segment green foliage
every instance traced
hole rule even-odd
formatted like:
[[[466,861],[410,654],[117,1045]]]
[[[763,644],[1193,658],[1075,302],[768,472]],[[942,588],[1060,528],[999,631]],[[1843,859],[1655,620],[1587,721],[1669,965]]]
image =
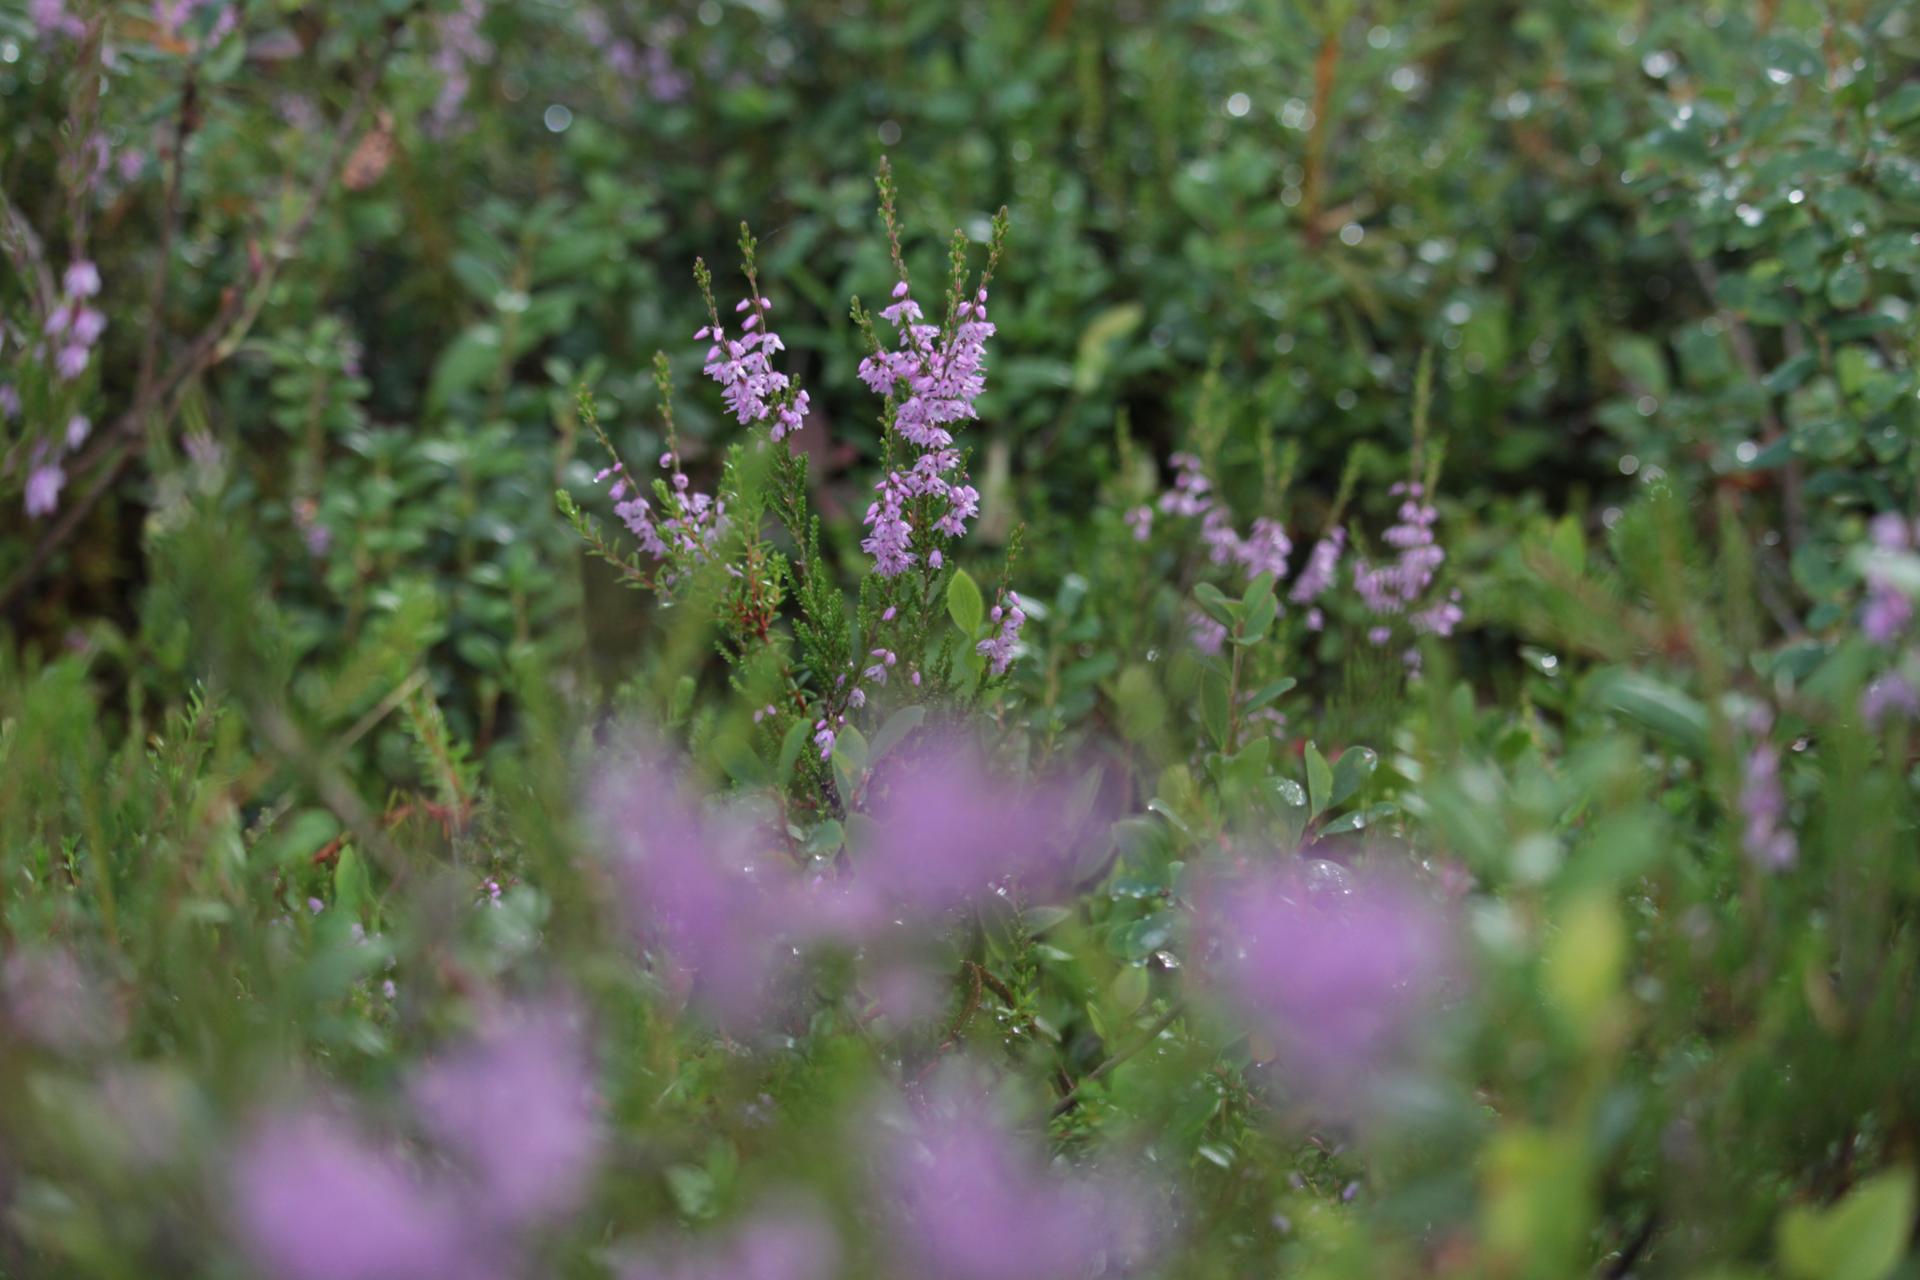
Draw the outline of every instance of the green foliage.
[[[580,1213],[539,1238],[542,1274],[608,1275],[621,1248],[660,1231],[721,1231],[789,1192],[819,1200],[849,1243],[845,1275],[896,1274],[872,1230],[871,1164],[887,1109],[962,1057],[991,1070],[1051,1168],[1148,1168],[1170,1188],[1165,1276],[1765,1276],[1884,1280],[1913,1273],[1920,978],[1913,639],[1920,250],[1920,30],[1901,4],[1125,3],[558,5],[495,0],[461,44],[465,5],[247,3],[231,36],[206,11],[169,36],[144,4],[69,3],[82,34],[46,33],[22,5],[0,12],[0,376],[0,672],[0,1276],[241,1274],[222,1182],[235,1141],[264,1106],[327,1093],[397,1125],[409,1073],[514,1000],[563,999],[585,1014],[611,1146]],[[636,731],[807,884],[854,882],[880,836],[875,804],[922,746],[954,731],[1100,831],[1050,895],[1013,890],[899,941],[939,959],[919,1021],[886,1011],[866,954],[808,953],[785,979],[779,1023],[746,1034],[704,1022],[666,940],[633,932],[593,786]],[[1317,1107],[1286,1053],[1208,998],[1223,957],[1194,922],[1223,873],[1394,870],[1448,908],[1462,951],[1417,1064],[1365,1115]],[[984,253],[998,331],[966,458],[983,510],[948,560],[881,579],[857,544],[874,478],[903,459],[894,415],[854,374],[879,339],[866,306],[909,272],[970,293],[969,252]],[[719,316],[711,273],[738,220],[747,290],[774,301],[811,424],[777,446],[720,410],[689,334]],[[1428,597],[1384,614],[1350,588],[1352,558],[1387,564],[1400,483],[1420,483],[1447,555]],[[596,473],[606,461],[669,522],[705,492],[726,503],[711,543],[637,552]],[[104,336],[70,378],[42,340],[75,259],[99,263]],[[1266,520],[1292,538],[1288,576],[1220,555],[1201,519]],[[66,1043],[29,1024],[35,964],[71,959]],[[1171,453],[1189,452],[1219,506],[1195,519],[1159,507]],[[1349,576],[1312,600],[1291,594],[1311,545],[1341,529]],[[1015,592],[1027,622],[1003,675],[983,655]],[[1415,628],[1407,615],[1459,588],[1458,627]],[[51,458],[65,470],[51,511],[25,501]],[[410,1169],[440,1160],[408,1131]]]

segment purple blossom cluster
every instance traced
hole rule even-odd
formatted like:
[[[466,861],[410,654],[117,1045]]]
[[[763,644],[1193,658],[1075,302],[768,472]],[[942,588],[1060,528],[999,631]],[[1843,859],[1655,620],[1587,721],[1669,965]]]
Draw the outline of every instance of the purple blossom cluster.
[[[98,269],[91,261],[80,259],[70,264],[63,275],[61,296],[47,317],[44,327],[45,337],[54,354],[53,367],[59,379],[70,382],[78,378],[90,366],[92,349],[104,332],[107,324],[105,315],[90,303],[99,293],[103,284]]]
[[[521,1007],[499,1011],[469,1042],[417,1069],[407,1087],[415,1125],[450,1164],[420,1162],[391,1141],[379,1141],[352,1115],[311,1103],[279,1110],[261,1118],[234,1151],[228,1183],[234,1232],[257,1266],[277,1280],[454,1280],[511,1275],[525,1233],[577,1210],[599,1161],[603,1142],[591,1055],[576,1018],[552,1008]]]
[[[643,86],[649,98],[658,103],[676,102],[684,98],[692,87],[692,80],[674,64],[670,46],[684,31],[684,25],[678,18],[670,17],[653,24],[642,44],[617,32],[603,9],[587,5],[576,12],[576,21],[581,34],[592,48],[602,51],[606,66],[620,81]]]
[[[875,394],[885,397],[892,412],[892,431],[916,451],[912,463],[892,470],[875,486],[878,495],[863,517],[869,532],[862,544],[879,574],[889,578],[905,571],[917,561],[913,546],[916,499],[938,504],[938,515],[923,507],[936,533],[949,540],[960,539],[979,510],[979,493],[967,480],[951,428],[957,423],[977,418],[976,401],[984,389],[986,342],[997,331],[987,312],[988,293],[984,286],[955,305],[953,322],[946,329],[927,323],[904,276],[893,289],[893,301],[880,313],[899,333],[896,349],[877,349],[860,363],[859,377]],[[937,570],[945,558],[937,546],[927,552],[927,565]]]
[[[996,676],[1005,674],[1013,660],[1020,633],[1026,619],[1018,594],[1006,589],[990,612],[989,620],[996,628],[994,634],[976,645],[977,652],[988,659],[991,671]]]
[[[1173,482],[1158,500],[1159,511],[1172,516],[1201,519],[1201,537],[1214,564],[1240,566],[1249,580],[1266,571],[1277,579],[1285,577],[1292,544],[1281,523],[1266,517],[1257,518],[1244,538],[1234,529],[1230,512],[1216,497],[1198,456],[1182,451],[1169,458],[1175,470]],[[1153,510],[1141,507],[1128,514],[1137,540],[1144,540],[1152,532]]]
[[[190,43],[192,48],[209,47],[220,42],[238,26],[238,19],[234,5],[216,0],[152,0],[151,11],[154,24],[167,39],[182,40],[187,28],[205,11],[213,14],[203,40],[196,39]]]
[[[124,1020],[93,972],[68,949],[47,947],[12,951],[0,961],[0,1046],[9,1042],[31,1044],[51,1052],[72,1056],[109,1048],[121,1038]]]
[[[1870,561],[1865,572],[1866,600],[1860,616],[1861,633],[1872,643],[1883,648],[1894,648],[1910,628],[1913,614],[1912,601],[1882,565]],[[1883,513],[1872,521],[1869,532],[1873,549],[1888,555],[1904,554],[1913,548],[1913,531],[1908,522],[1898,515]]]
[[[733,1229],[726,1237],[694,1243],[660,1240],[635,1251],[619,1272],[623,1280],[832,1280],[842,1253],[831,1225],[817,1210],[787,1208],[761,1211]]]
[[[652,744],[636,742],[614,753],[598,771],[588,800],[601,844],[607,851],[627,920],[644,946],[657,953],[670,988],[726,1028],[747,1027],[762,1017],[772,1005],[777,977],[790,950],[787,942],[797,881],[791,868],[772,864],[764,827],[753,814],[712,805],[684,782],[672,757]]]
[[[706,560],[728,527],[724,500],[693,489],[676,452],[670,449],[660,455],[659,466],[668,473],[667,487],[649,500],[617,463],[595,474],[596,484],[614,478],[608,495],[614,500],[614,511],[648,554],[657,560],[674,559],[697,564]]]
[[[1294,859],[1253,865],[1204,886],[1196,905],[1196,927],[1205,983],[1271,1045],[1288,1081],[1319,1105],[1340,1109],[1363,1102],[1379,1083],[1408,1064],[1436,1004],[1456,975],[1454,926],[1443,906],[1410,880],[1383,870],[1353,870],[1333,862]]]
[[[1447,555],[1432,530],[1439,515],[1435,506],[1425,499],[1424,486],[1414,481],[1394,485],[1390,493],[1401,499],[1396,523],[1387,528],[1381,539],[1397,553],[1391,561],[1376,565],[1362,556],[1354,566],[1354,587],[1368,609],[1380,620],[1369,632],[1369,640],[1382,646],[1392,637],[1391,619],[1405,614],[1416,634],[1450,636],[1462,617],[1458,592],[1419,608]]]
[[[1781,759],[1778,749],[1765,735],[1772,729],[1772,710],[1762,707],[1751,716],[1749,726],[1756,740],[1747,753],[1739,803],[1743,822],[1742,846],[1747,856],[1761,869],[1778,872],[1790,869],[1798,859],[1798,847],[1795,835],[1787,822],[1786,799],[1781,777]]]
[[[106,315],[93,303],[103,288],[100,274],[94,262],[83,258],[74,260],[62,274],[59,294],[48,312],[37,337],[30,338],[14,329],[12,337],[29,359],[50,367],[55,404],[72,405],[75,393],[70,387],[90,368],[94,349],[107,327]],[[35,440],[28,450],[24,500],[26,515],[37,520],[55,511],[67,479],[65,459],[80,448],[91,435],[92,422],[84,413],[59,410],[42,403],[35,412],[51,412],[59,428],[51,435]],[[8,422],[22,415],[22,397],[14,383],[0,383],[0,422]],[[0,325],[0,346],[4,346],[9,331]]]
[[[892,751],[863,781],[855,801],[862,819],[844,860],[829,866],[790,857],[773,816],[719,805],[689,787],[665,753],[641,743],[619,753],[599,769],[588,802],[627,914],[643,946],[656,954],[671,990],[727,1030],[747,1031],[774,1012],[799,951],[809,946],[890,946],[903,935],[920,940],[963,908],[995,896],[1048,897],[1070,890],[1075,865],[1105,827],[1066,779],[1051,777],[1019,782],[999,777],[972,744],[932,736]]]
[[[1340,559],[1344,549],[1346,536],[1344,528],[1337,525],[1315,542],[1308,555],[1307,562],[1289,590],[1288,600],[1307,608],[1306,625],[1310,631],[1323,630],[1324,614],[1316,603],[1333,585],[1337,577]]]
[[[1384,645],[1394,637],[1396,620],[1404,618],[1414,635],[1451,636],[1464,617],[1459,590],[1436,596],[1433,588],[1446,554],[1434,534],[1438,513],[1419,482],[1402,482],[1389,491],[1398,502],[1396,521],[1383,532],[1382,541],[1394,552],[1391,559],[1378,564],[1361,555],[1354,558],[1352,571],[1354,591],[1375,620],[1367,632],[1371,644]],[[1293,544],[1281,520],[1265,516],[1254,518],[1245,536],[1239,533],[1197,455],[1183,451],[1172,455],[1173,479],[1152,506],[1136,506],[1124,515],[1137,542],[1151,538],[1156,514],[1200,520],[1199,535],[1213,564],[1239,567],[1249,581],[1267,573],[1278,583],[1286,580]],[[1346,527],[1336,523],[1316,540],[1286,594],[1287,602],[1305,609],[1304,622],[1309,631],[1321,631],[1326,624],[1321,602],[1337,584],[1349,537]],[[1227,637],[1224,626],[1196,608],[1186,614],[1190,639],[1197,649],[1209,655],[1220,653]],[[1405,656],[1408,666],[1418,667],[1418,651],[1409,648]]]
[[[440,88],[429,113],[429,124],[433,131],[443,136],[456,132],[461,122],[461,113],[471,89],[472,66],[486,63],[494,54],[493,44],[479,31],[488,11],[488,0],[458,0],[458,4],[435,19],[437,43],[431,62],[440,79]]]
[[[1865,599],[1860,615],[1861,634],[1875,647],[1901,654],[1912,629],[1913,606],[1911,597],[1896,579],[1891,566],[1896,557],[1910,556],[1920,544],[1920,521],[1911,521],[1891,512],[1874,517],[1869,527],[1870,550],[1863,571]],[[1920,715],[1920,693],[1906,671],[1897,667],[1874,677],[1861,696],[1860,713],[1868,725],[1877,727],[1896,717],[1911,720]],[[1913,660],[1910,648],[1902,659],[1910,669]]]
[[[86,25],[79,17],[70,11],[66,0],[31,0],[28,9],[30,19],[43,39],[58,36],[77,40],[86,33]]]
[[[785,349],[781,336],[771,328],[768,317],[772,304],[755,289],[751,295],[738,301],[735,314],[746,313],[739,337],[729,337],[715,313],[709,324],[696,331],[694,339],[710,341],[703,372],[723,388],[723,401],[742,427],[767,421],[771,438],[776,442],[800,428],[809,409],[809,393],[795,386],[788,375],[772,367],[772,356]]]
[[[1135,1273],[1153,1260],[1161,1233],[1151,1200],[1137,1187],[1099,1174],[1058,1174],[1046,1169],[995,1113],[994,1098],[977,1083],[954,1072],[933,1088],[917,1110],[896,1123],[881,1146],[879,1165],[891,1255],[899,1273],[934,1280],[1070,1280]]]

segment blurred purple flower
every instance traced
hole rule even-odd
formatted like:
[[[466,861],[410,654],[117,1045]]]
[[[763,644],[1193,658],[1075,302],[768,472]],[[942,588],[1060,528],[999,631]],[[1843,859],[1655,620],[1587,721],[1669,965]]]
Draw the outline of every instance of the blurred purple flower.
[[[392,1155],[373,1145],[344,1120],[310,1108],[273,1115],[264,1120],[239,1147],[231,1167],[229,1189],[236,1233],[256,1263],[275,1280],[468,1280],[495,1274],[472,1247],[470,1225],[453,1199],[424,1182]]]
[[[1146,1197],[1132,1187],[1086,1175],[1051,1175],[994,1116],[992,1101],[979,1088],[946,1084],[929,1099],[923,1113],[906,1120],[883,1144],[880,1166],[891,1250],[898,1260],[897,1274],[924,1280],[1079,1280],[1083,1277],[1119,1275],[1142,1268],[1154,1253],[1155,1221]]]
[[[1321,1104],[1338,1107],[1361,1101],[1372,1085],[1404,1061],[1427,1015],[1456,970],[1452,923],[1444,907],[1403,878],[1379,872],[1354,872],[1333,862],[1302,860],[1246,871],[1205,885],[1197,903],[1197,922],[1208,980],[1255,1031],[1274,1045],[1287,1076]]]
[[[469,1043],[419,1069],[408,1091],[424,1128],[473,1175],[485,1211],[516,1225],[552,1221],[577,1208],[600,1156],[603,1134],[597,1106],[593,1066],[578,1020],[563,1006],[545,1009],[521,1008],[500,1013]]]
[[[1860,702],[1860,710],[1862,717],[1870,727],[1878,728],[1890,718],[1895,716],[1910,721],[1920,716],[1920,693],[1903,674],[1892,672],[1874,679],[1863,692]]]
[[[1864,574],[1867,593],[1860,620],[1862,632],[1871,643],[1888,648],[1893,647],[1912,622],[1913,608],[1911,599],[1883,569],[1870,560]],[[1907,552],[1913,544],[1912,531],[1904,518],[1894,513],[1882,513],[1869,522],[1869,540],[1877,551],[1892,556]]]
[[[1764,739],[1755,744],[1748,753],[1739,803],[1743,820],[1742,845],[1748,857],[1764,870],[1781,871],[1791,867],[1797,859],[1797,841],[1790,827],[1786,825],[1786,799],[1780,775],[1779,749]]]
[[[1397,551],[1394,559],[1378,566],[1363,558],[1355,561],[1354,586],[1368,610],[1384,620],[1410,611],[1432,583],[1447,554],[1438,544],[1433,531],[1439,513],[1425,498],[1423,485],[1416,483],[1394,484],[1389,493],[1401,499],[1397,522],[1385,530],[1381,539]],[[1411,621],[1415,631],[1448,636],[1462,614],[1451,599],[1415,613]],[[1384,622],[1373,627],[1368,636],[1377,645],[1384,644],[1392,631]]]
[[[15,1037],[56,1053],[77,1054],[109,1048],[121,1038],[124,1022],[95,979],[73,954],[64,948],[44,947],[17,950],[7,955],[0,967],[0,1028],[7,1030],[0,1042]]]
[[[66,0],[31,0],[29,11],[30,17],[41,36],[63,35],[72,38],[77,38],[85,34],[86,26],[81,20],[67,11]]]
[[[36,519],[50,514],[58,508],[59,496],[66,479],[65,472],[58,462],[37,460],[29,471],[24,496],[25,511],[28,516]]]
[[[840,1251],[831,1225],[817,1213],[795,1209],[762,1213],[736,1228],[728,1237],[693,1244],[658,1242],[650,1245],[620,1269],[622,1280],[828,1280],[836,1274]]]
[[[1021,892],[1028,897],[1054,895],[1070,888],[1077,857],[1107,829],[1092,813],[1092,795],[1062,776],[1021,780],[995,775],[978,749],[960,738],[935,738],[890,756],[868,785],[867,835],[856,852],[843,906],[856,925],[866,912],[873,918],[897,918],[902,912],[925,921],[993,895]]]
[[[1294,582],[1288,596],[1291,601],[1298,604],[1311,605],[1334,584],[1345,542],[1345,528],[1336,526],[1316,542],[1309,553],[1307,562]],[[1309,629],[1320,630],[1311,619],[1318,611],[1310,611]]]
[[[647,944],[659,947],[673,968],[676,988],[725,1024],[735,1027],[758,1018],[771,1000],[775,979],[791,953],[780,941],[795,878],[785,867],[763,867],[758,825],[739,812],[727,813],[703,802],[679,777],[676,764],[665,751],[646,745],[634,745],[616,753],[593,782],[588,803],[623,896],[627,917]]]
[[[1198,651],[1209,656],[1219,655],[1225,645],[1228,635],[1226,626],[1197,608],[1189,610],[1187,621],[1190,640]]]
[[[63,289],[70,298],[83,299],[96,296],[101,291],[102,281],[96,264],[86,259],[77,259],[68,266],[63,275]]]

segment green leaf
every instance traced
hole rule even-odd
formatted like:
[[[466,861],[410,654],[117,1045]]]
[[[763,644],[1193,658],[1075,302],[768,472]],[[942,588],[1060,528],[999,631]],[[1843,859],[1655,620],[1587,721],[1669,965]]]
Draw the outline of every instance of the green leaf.
[[[1327,823],[1321,830],[1321,836],[1330,836],[1364,830],[1392,816],[1397,810],[1393,804],[1381,803],[1347,813]]]
[[[1258,710],[1295,687],[1297,683],[1296,679],[1289,677],[1266,684],[1247,697],[1243,710],[1250,712]]]
[[[1908,82],[1888,96],[1879,106],[1879,117],[1887,124],[1896,128],[1920,122],[1920,82]]]
[[[1655,736],[1696,757],[1705,757],[1708,740],[1708,716],[1704,706],[1686,693],[1650,675],[1623,668],[1615,668],[1595,674],[1593,685],[1594,697],[1601,707],[1638,724]]]
[[[1278,613],[1278,603],[1271,590],[1270,580],[1267,590],[1248,601],[1243,601],[1241,621],[1236,628],[1232,637],[1234,643],[1242,645],[1252,645],[1264,640]]]
[[[281,866],[311,856],[341,832],[340,824],[330,811],[318,809],[307,809],[299,812],[282,828],[265,839],[259,849],[265,861],[274,866]]]
[[[1635,391],[1665,399],[1670,385],[1668,367],[1664,351],[1654,340],[1640,335],[1622,334],[1614,338],[1609,349],[1614,366]]]
[[[801,753],[809,741],[809,723],[804,719],[796,721],[789,729],[783,739],[776,772],[776,783],[783,786],[792,778],[794,769]]]
[[[926,716],[926,707],[918,705],[912,705],[900,709],[891,715],[875,733],[871,746],[871,758],[877,762],[922,724]]]
[[[1239,605],[1210,583],[1203,583],[1196,585],[1194,594],[1202,609],[1219,622],[1230,627],[1234,625],[1238,617]]]
[[[1828,277],[1826,288],[1828,302],[1838,310],[1851,310],[1861,305],[1866,299],[1868,291],[1868,277],[1864,266],[1856,260],[1847,260],[1838,265]]]
[[[364,862],[353,847],[349,845],[343,848],[335,864],[333,879],[333,895],[335,908],[351,918],[360,918],[372,898],[371,886]]]
[[[1779,1261],[1785,1273],[1800,1280],[1885,1280],[1902,1261],[1915,1212],[1915,1182],[1913,1170],[1899,1167],[1863,1182],[1837,1204],[1827,1208],[1792,1206],[1782,1216],[1778,1232]]]
[[[963,568],[955,572],[949,583],[947,594],[947,608],[950,618],[969,640],[977,635],[985,613],[982,594],[978,585]]]
[[[1230,725],[1230,709],[1227,678],[1212,666],[1201,675],[1201,709],[1203,721],[1216,744],[1224,748],[1226,744]]]
[[[1329,807],[1338,806],[1358,791],[1377,769],[1378,754],[1367,747],[1351,747],[1342,752],[1334,766]]]
[[[1315,743],[1309,740],[1305,749],[1305,756],[1310,804],[1310,816],[1316,818],[1327,809],[1330,802],[1334,783],[1333,771]]]
[[[1115,351],[1142,322],[1145,315],[1144,307],[1135,301],[1107,309],[1094,316],[1082,333],[1078,345],[1072,379],[1073,391],[1085,396],[1097,389],[1111,367]]]

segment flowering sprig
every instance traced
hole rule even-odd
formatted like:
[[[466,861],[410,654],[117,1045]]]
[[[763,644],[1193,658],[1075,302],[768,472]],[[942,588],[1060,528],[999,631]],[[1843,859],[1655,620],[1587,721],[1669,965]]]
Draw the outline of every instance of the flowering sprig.
[[[901,248],[891,171],[883,164],[877,182],[897,282],[880,316],[896,330],[896,343],[890,349],[879,340],[872,319],[856,299],[852,315],[868,339],[870,353],[859,366],[860,380],[885,400],[884,455],[887,470],[862,521],[869,531],[861,544],[882,577],[894,578],[920,563],[931,573],[944,567],[946,546],[960,539],[979,510],[980,494],[969,482],[963,454],[955,445],[954,426],[978,417],[977,400],[985,388],[987,342],[997,330],[988,316],[988,287],[998,263],[1008,224],[1004,208],[995,218],[987,262],[977,281],[968,286],[965,238],[957,233],[950,246],[950,272],[945,315],[941,324],[930,324],[914,296]]]
[[[771,359],[786,346],[770,322],[771,305],[758,286],[756,259],[757,242],[744,222],[739,236],[743,271],[750,293],[736,303],[735,314],[744,314],[739,337],[729,337],[715,302],[710,273],[703,260],[696,260],[695,273],[709,316],[709,323],[694,334],[695,339],[710,341],[702,371],[722,387],[725,403],[742,427],[767,422],[771,439],[777,442],[801,427],[809,408],[809,396],[789,375],[774,368]]]

